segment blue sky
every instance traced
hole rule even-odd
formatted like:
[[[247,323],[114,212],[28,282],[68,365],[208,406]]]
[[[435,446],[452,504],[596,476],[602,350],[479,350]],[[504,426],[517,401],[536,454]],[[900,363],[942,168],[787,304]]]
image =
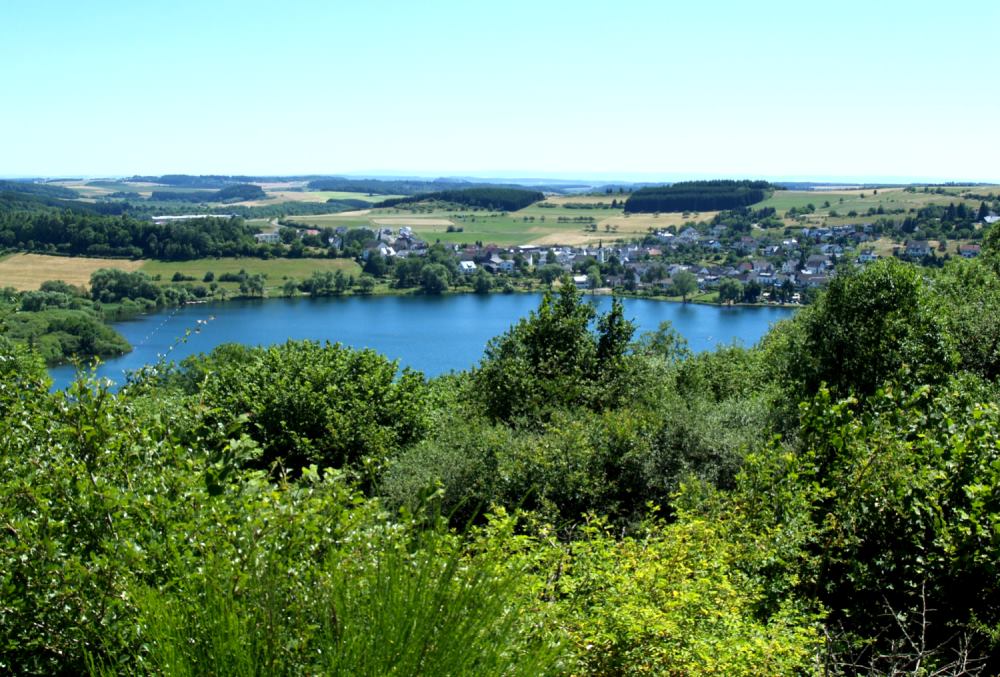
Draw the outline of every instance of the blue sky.
[[[783,178],[965,180],[1000,181],[999,1],[955,0],[949,3],[893,2],[685,2],[622,0],[618,2],[322,1],[119,1],[3,0],[0,4],[1,128],[0,175],[117,175],[139,173],[374,173],[647,178],[693,176],[752,176]]]

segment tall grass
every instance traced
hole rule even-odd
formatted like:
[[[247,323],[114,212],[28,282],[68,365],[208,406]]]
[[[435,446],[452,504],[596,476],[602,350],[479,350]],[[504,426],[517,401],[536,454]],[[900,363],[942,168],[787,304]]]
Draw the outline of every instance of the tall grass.
[[[255,571],[239,571],[227,561],[213,561],[177,588],[162,591],[147,589],[139,595],[143,650],[129,670],[175,675],[254,675],[313,674],[344,675],[549,675],[557,668],[560,646],[527,628],[519,586],[521,575],[490,555],[463,556],[458,538],[436,531],[404,537],[385,528],[361,541],[336,548],[315,566],[290,564],[281,554],[263,552]],[[94,674],[112,674],[124,666],[91,666]]]

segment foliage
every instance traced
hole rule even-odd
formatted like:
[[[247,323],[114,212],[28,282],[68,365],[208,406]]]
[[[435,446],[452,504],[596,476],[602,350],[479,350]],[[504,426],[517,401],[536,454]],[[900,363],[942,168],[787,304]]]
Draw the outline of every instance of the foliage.
[[[447,202],[472,207],[508,211],[516,211],[544,199],[544,194],[537,191],[513,188],[485,187],[483,188],[468,188],[422,193],[410,197],[389,199],[377,204],[376,207],[390,207],[432,200]]]
[[[1000,510],[994,489],[1000,482],[1000,413],[995,402],[983,403],[983,385],[966,376],[940,386],[880,389],[863,405],[853,397],[835,402],[824,388],[803,410],[801,446],[781,465],[764,462],[766,481],[758,474],[761,461],[754,461],[756,477],[744,499],[758,512],[764,503],[772,515],[790,514],[796,520],[807,514],[813,526],[811,566],[801,571],[803,583],[834,612],[831,623],[847,629],[834,651],[878,656],[909,632],[919,631],[928,669],[966,642],[979,654],[996,653],[996,628],[1000,626],[1000,595],[996,565],[1000,558]],[[780,491],[761,491],[760,483],[785,487]],[[940,649],[932,662],[929,649]]]
[[[191,358],[184,363],[188,387],[197,400],[201,419],[198,434],[207,436],[209,444],[221,445],[237,431],[246,433],[261,446],[247,462],[254,467],[267,468],[279,461],[285,469],[296,471],[311,464],[348,469],[366,473],[375,472],[402,447],[422,438],[427,425],[424,401],[424,380],[421,374],[406,370],[397,378],[397,364],[369,350],[357,351],[334,344],[304,341],[265,348],[254,348],[232,345],[219,347],[207,356]]]
[[[753,612],[761,593],[736,567],[740,552],[725,528],[690,516],[684,516],[671,526],[653,518],[642,525],[635,533],[620,538],[601,518],[588,518],[572,541],[562,544],[531,543],[533,552],[542,551],[542,594],[551,601],[546,611],[550,623],[567,635],[573,649],[572,674],[630,675],[663,674],[759,675],[812,673],[812,661],[821,640],[812,614],[789,603],[763,618]]]
[[[629,363],[624,354],[633,331],[633,325],[625,319],[621,302],[615,300],[611,311],[598,321],[598,336],[589,328],[596,315],[594,308],[583,301],[580,293],[570,281],[564,279],[557,297],[546,291],[538,310],[487,345],[483,361],[475,373],[477,396],[481,398],[487,414],[497,420],[510,421],[523,417],[535,419],[544,418],[548,412],[561,407],[586,406],[595,409],[617,406],[628,393]]]
[[[698,289],[697,278],[693,273],[686,271],[680,271],[671,278],[674,292],[682,297],[682,300],[686,303],[689,296]]]
[[[911,369],[920,383],[948,372],[956,357],[940,318],[933,310],[926,285],[914,267],[892,259],[883,259],[860,270],[849,270],[836,276],[820,299],[797,316],[792,334],[795,345],[781,355],[775,355],[775,363],[786,365],[788,383],[799,384],[806,395],[815,393],[824,382],[833,392],[843,395],[852,392],[869,395],[903,369]]]
[[[680,182],[668,185],[644,187],[631,193],[625,202],[624,209],[625,213],[658,212],[710,211],[741,208],[763,201],[775,187],[765,181],[749,181],[714,180]]]

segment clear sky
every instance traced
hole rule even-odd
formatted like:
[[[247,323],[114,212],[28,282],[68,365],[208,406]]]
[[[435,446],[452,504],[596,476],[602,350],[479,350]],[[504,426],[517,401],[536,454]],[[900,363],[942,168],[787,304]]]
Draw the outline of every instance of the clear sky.
[[[0,0],[0,175],[86,176],[175,173],[372,173],[649,178],[724,176],[830,179],[1000,180],[1000,0],[792,2],[555,1],[283,0],[279,2],[192,0]]]

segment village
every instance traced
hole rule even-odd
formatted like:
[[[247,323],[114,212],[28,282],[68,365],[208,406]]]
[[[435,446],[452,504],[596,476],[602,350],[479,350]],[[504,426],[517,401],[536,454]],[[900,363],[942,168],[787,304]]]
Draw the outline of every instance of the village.
[[[343,225],[334,229],[296,228],[283,228],[284,235],[276,231],[255,235],[260,244],[287,245],[292,237],[315,243],[324,242],[332,250],[355,256],[363,264],[376,255],[390,261],[426,256],[432,247],[449,251],[455,282],[480,270],[496,276],[541,278],[545,283],[569,274],[575,285],[585,289],[670,294],[678,273],[693,274],[701,295],[727,288],[728,294],[718,296],[720,301],[801,303],[826,284],[841,266],[863,266],[888,255],[919,263],[934,263],[950,255],[926,240],[911,239],[892,246],[891,253],[877,253],[875,245],[881,234],[873,223],[795,229],[763,230],[753,238],[725,225],[700,223],[657,230],[635,241],[577,245],[517,245],[429,243],[408,226],[353,230]],[[960,243],[953,247],[955,255],[971,259],[979,255],[980,244]],[[352,253],[350,241],[356,242]]]

